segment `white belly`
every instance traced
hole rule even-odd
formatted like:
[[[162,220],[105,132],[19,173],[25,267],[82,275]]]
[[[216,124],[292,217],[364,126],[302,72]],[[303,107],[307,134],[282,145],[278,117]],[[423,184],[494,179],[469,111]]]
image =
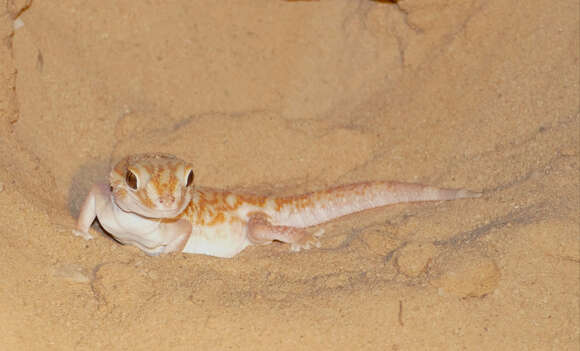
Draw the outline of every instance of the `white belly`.
[[[198,225],[193,226],[191,235],[182,252],[186,253],[203,254],[220,257],[229,258],[234,256],[250,245],[247,235],[247,225],[241,221],[237,223],[225,223],[208,226]]]

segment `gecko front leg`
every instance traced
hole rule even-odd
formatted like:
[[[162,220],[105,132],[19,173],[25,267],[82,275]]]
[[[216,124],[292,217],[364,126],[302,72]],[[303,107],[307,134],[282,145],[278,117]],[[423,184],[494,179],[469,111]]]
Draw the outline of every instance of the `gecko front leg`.
[[[303,249],[309,249],[313,247],[320,247],[319,237],[323,235],[324,231],[320,229],[312,233],[305,229],[288,226],[284,226],[274,225],[270,223],[266,215],[262,213],[257,213],[250,215],[248,222],[248,238],[252,244],[259,245],[268,244],[275,240],[291,244],[291,251],[297,252]]]
[[[94,238],[89,232],[90,226],[97,216],[98,211],[98,207],[102,206],[106,200],[110,198],[111,193],[108,186],[103,184],[97,184],[93,185],[82,206],[78,219],[76,229],[73,229],[73,234],[81,237],[88,241]]]
[[[164,248],[163,253],[177,252],[182,252],[190,237],[192,232],[192,227],[190,222],[184,219],[180,219],[178,220],[172,220],[168,222],[162,223],[160,228],[167,243]]]

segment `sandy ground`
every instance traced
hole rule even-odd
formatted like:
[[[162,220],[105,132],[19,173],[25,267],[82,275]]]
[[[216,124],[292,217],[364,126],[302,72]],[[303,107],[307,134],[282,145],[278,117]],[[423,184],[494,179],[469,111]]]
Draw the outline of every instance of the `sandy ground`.
[[[369,0],[272,1],[42,1],[3,0],[0,12],[0,238],[0,339],[4,350],[171,350],[292,350],[297,349],[368,350],[578,350],[580,339],[580,226],[579,5],[577,1],[401,0],[397,4]],[[321,226],[326,230],[322,248],[293,254],[282,244],[250,248],[232,259],[180,254],[152,258],[131,247],[121,246],[97,230],[97,239],[87,242],[70,234],[80,204],[92,183],[105,180],[111,163],[126,154],[146,151],[171,152],[196,164],[198,184],[263,193],[295,193],[364,180],[399,180],[484,191],[481,199],[393,206],[356,215]]]

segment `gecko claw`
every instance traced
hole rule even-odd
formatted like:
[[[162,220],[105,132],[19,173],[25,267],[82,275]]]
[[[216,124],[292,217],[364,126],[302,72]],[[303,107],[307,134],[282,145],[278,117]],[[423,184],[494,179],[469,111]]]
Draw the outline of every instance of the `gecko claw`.
[[[320,228],[315,232],[314,231],[313,236],[317,238],[319,238],[324,235],[325,231],[324,229]]]

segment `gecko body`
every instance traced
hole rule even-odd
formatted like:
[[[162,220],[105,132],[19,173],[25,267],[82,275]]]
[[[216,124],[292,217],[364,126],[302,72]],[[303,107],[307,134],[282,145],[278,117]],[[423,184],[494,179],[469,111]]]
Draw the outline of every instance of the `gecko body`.
[[[395,182],[369,182],[346,185],[300,195],[281,197],[251,195],[194,186],[194,174],[192,165],[169,154],[152,153],[128,156],[116,164],[110,175],[110,185],[94,185],[82,206],[74,234],[89,239],[93,238],[88,231],[96,217],[104,229],[118,241],[124,244],[134,245],[151,256],[175,251],[224,257],[233,257],[250,245],[268,244],[275,240],[289,243],[293,252],[319,246],[320,231],[312,231],[310,227],[356,212],[402,202],[433,201],[480,197],[480,193],[459,189],[442,189],[418,184]]]

